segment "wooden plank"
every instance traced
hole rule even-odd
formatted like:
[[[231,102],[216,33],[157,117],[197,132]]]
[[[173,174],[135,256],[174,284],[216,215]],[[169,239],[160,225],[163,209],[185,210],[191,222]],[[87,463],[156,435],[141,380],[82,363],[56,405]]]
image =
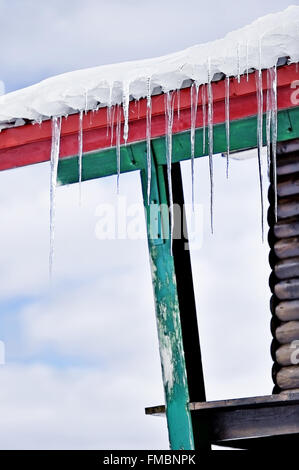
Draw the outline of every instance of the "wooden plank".
[[[190,410],[193,411],[213,409],[230,408],[243,408],[252,407],[256,408],[261,407],[275,405],[283,405],[287,403],[299,404],[299,393],[289,392],[284,392],[284,393],[272,395],[252,397],[233,399],[190,403],[189,406]]]
[[[193,430],[190,413],[187,405],[189,401],[189,395],[180,318],[180,308],[177,291],[176,276],[173,257],[170,250],[169,227],[169,211],[160,212],[159,208],[161,204],[168,208],[168,203],[166,191],[166,183],[162,167],[157,167],[153,159],[150,202],[147,196],[147,180],[145,171],[141,172],[142,188],[147,217],[147,227],[150,261],[155,299],[156,316],[161,364],[164,389],[167,406],[166,412],[170,446],[172,450],[194,450]],[[157,221],[161,228],[160,236],[157,238]],[[155,213],[155,217],[151,217],[153,209],[157,209]]]
[[[270,436],[292,435],[299,434],[299,394],[294,392],[294,398],[290,392],[284,398],[282,393],[276,398],[272,396],[268,397],[260,397],[247,399],[231,400],[220,402],[211,402],[208,404],[191,404],[190,406],[197,417],[197,424],[199,428],[202,439],[214,443],[220,442],[223,444],[234,439],[236,446],[240,445],[239,441],[243,439],[255,439],[266,438]]]
[[[51,125],[48,120],[39,125],[30,124],[2,131],[0,137],[0,170],[8,169],[41,162],[49,160],[51,143]],[[231,79],[230,94],[230,115],[232,120],[238,120],[256,115],[257,110],[256,99],[255,76],[251,73],[248,83],[244,75],[239,84],[236,78]],[[95,112],[88,112],[83,119],[83,149],[84,153],[110,148],[111,137],[107,131],[107,108],[102,108]],[[278,109],[283,110],[298,107],[290,97],[294,91],[290,86],[291,82],[299,78],[299,74],[294,64],[278,68]],[[78,113],[62,119],[60,155],[61,159],[77,155],[78,147],[78,130],[79,126]],[[146,100],[140,100],[139,111],[135,101],[130,103],[129,116],[129,133],[128,144],[146,140]],[[165,135],[165,112],[164,95],[153,96],[152,105],[152,137],[156,138]],[[181,106],[180,119],[174,114],[173,132],[177,134],[190,129],[191,114],[190,105],[190,88],[181,90]],[[214,104],[214,124],[223,124],[225,120],[225,93],[224,80],[212,83]],[[201,92],[199,93],[198,108],[196,126],[201,128],[202,124]],[[263,86],[265,95],[267,85],[266,72],[263,71]],[[115,147],[115,128],[112,142]],[[174,106],[177,111],[177,99]],[[264,99],[264,112],[266,100]]]
[[[84,155],[82,164],[83,172],[82,179],[87,180],[111,175],[116,173],[116,154],[115,147],[107,150],[100,150],[95,152],[91,152]],[[244,150],[256,147],[257,143],[256,126],[256,116],[245,119],[231,122],[230,127],[230,138],[231,150]],[[134,144],[121,147],[121,171],[123,172],[144,169],[146,165],[146,142],[140,142]],[[299,108],[282,111],[278,112],[278,137],[280,141],[299,137]],[[59,162],[58,173],[58,179],[61,184],[70,184],[78,182],[78,156],[68,158],[61,158]],[[173,163],[189,159],[191,158],[190,141],[190,132],[183,132],[178,134],[173,134],[173,152],[172,159]],[[226,137],[224,124],[214,125],[214,153],[221,153],[226,151]],[[152,140],[152,145],[156,155],[158,163],[162,165],[166,164],[165,149],[165,138],[162,137]],[[202,145],[203,130],[200,128],[196,130],[195,151],[196,158],[207,155],[208,147],[203,152]],[[290,129],[290,122],[294,123]],[[266,122],[264,116],[264,128]],[[264,139],[266,135],[264,131]]]

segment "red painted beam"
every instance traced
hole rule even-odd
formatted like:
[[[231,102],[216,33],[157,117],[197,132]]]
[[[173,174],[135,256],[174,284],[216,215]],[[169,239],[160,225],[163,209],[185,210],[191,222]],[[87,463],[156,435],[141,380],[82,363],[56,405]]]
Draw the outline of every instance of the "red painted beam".
[[[0,133],[0,170],[13,168],[46,161],[50,159],[51,141],[51,121],[47,120],[40,124],[32,124],[4,130]],[[234,77],[230,81],[230,120],[236,120],[255,115],[257,111],[255,74],[250,74],[247,82],[246,76],[241,76],[240,84]],[[83,118],[83,151],[87,152],[110,147],[111,143],[110,128],[107,134],[107,108],[102,108],[95,112],[89,111]],[[299,79],[299,72],[296,64],[279,67],[277,72],[278,92],[278,109],[283,109],[299,106],[291,97],[295,90],[290,86],[294,81]],[[146,140],[146,100],[142,98],[139,102],[131,101],[129,111],[129,132],[128,143]],[[78,113],[62,119],[60,158],[76,155],[78,151],[78,130],[79,126]],[[177,115],[178,103],[178,93],[174,92],[174,113],[173,134],[190,129],[191,112],[190,107],[190,87],[180,91],[180,120]],[[163,94],[152,97],[152,138],[165,135],[165,98]],[[213,97],[214,124],[225,122],[225,87],[224,80],[212,83]],[[199,89],[198,106],[196,122],[196,127],[201,127],[203,123],[202,102],[202,93]],[[265,98],[267,85],[266,71],[263,71],[263,86]],[[114,124],[114,135],[112,145],[115,145],[115,121]],[[264,112],[266,109],[266,99],[264,99]]]

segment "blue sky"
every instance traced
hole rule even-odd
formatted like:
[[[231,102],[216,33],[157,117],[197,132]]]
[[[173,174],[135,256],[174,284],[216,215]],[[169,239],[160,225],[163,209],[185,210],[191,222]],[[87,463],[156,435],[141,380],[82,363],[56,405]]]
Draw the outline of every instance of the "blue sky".
[[[164,403],[155,325],[154,307],[146,240],[99,240],[95,237],[96,209],[99,203],[117,203],[115,178],[87,182],[82,185],[83,203],[78,205],[78,186],[58,188],[57,199],[54,282],[51,290],[48,280],[49,200],[49,164],[34,166],[0,173],[1,248],[0,253],[0,338],[6,345],[6,364],[0,367],[0,449],[65,448],[148,449],[168,447],[166,423],[163,419],[144,416],[144,407]],[[209,187],[207,159],[196,162],[196,201],[204,205],[204,229],[202,249],[192,251],[193,271],[208,398],[213,399],[271,393],[270,326],[267,253],[267,244],[261,244],[259,193],[256,159],[232,162],[229,181],[225,177],[225,163],[220,156],[215,156],[215,235],[209,234]],[[264,14],[281,10],[289,5],[284,1],[218,2],[214,1],[206,6],[197,1],[187,0],[182,4],[176,1],[85,1],[69,0],[44,2],[26,0],[0,1],[1,76],[8,92],[29,85],[48,76],[79,68],[164,54],[201,42],[216,39]],[[128,203],[141,202],[139,174],[128,174],[121,177],[121,195],[127,197]],[[190,202],[190,165],[187,161],[182,167],[186,200]]]

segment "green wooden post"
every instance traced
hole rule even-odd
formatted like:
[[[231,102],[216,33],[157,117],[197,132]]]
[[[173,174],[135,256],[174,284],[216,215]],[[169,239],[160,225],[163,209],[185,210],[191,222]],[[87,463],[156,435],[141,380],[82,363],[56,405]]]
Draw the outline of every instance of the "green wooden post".
[[[141,172],[142,187],[147,220],[148,242],[155,301],[157,325],[161,363],[166,405],[166,413],[170,445],[171,449],[176,450],[180,449],[189,450],[194,450],[194,441],[191,417],[188,407],[189,397],[181,327],[175,272],[173,258],[170,251],[169,228],[169,218],[165,180],[162,166],[155,166],[153,161],[152,168],[151,197],[148,205],[147,194],[147,178],[145,170]],[[160,210],[161,204],[164,209]]]

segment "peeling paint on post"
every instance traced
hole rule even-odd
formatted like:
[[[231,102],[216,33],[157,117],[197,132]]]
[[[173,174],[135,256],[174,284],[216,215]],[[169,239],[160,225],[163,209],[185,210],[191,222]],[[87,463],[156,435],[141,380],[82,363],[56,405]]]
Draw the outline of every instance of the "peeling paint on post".
[[[169,221],[165,213],[159,214],[162,229],[160,236],[153,238],[150,223],[150,207],[147,203],[147,180],[146,173],[142,171],[141,176],[144,201],[147,217],[148,242],[155,301],[157,325],[166,407],[166,412],[170,446],[174,450],[182,449],[187,450],[194,450],[193,432],[190,412],[188,408],[189,396],[182,337],[175,271],[173,259],[170,252],[169,229]],[[162,167],[156,169],[153,161],[152,168],[150,204],[163,204],[167,203],[165,181]]]

